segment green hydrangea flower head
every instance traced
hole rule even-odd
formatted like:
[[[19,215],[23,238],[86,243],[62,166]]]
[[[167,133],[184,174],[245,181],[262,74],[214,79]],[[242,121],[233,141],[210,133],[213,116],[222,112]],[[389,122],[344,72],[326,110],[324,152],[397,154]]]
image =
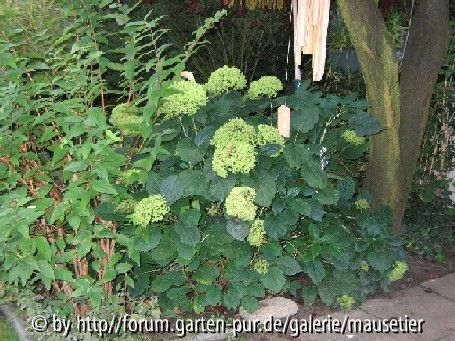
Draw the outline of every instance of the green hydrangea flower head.
[[[278,129],[272,126],[261,124],[259,125],[258,126],[258,132],[259,132],[257,140],[258,145],[274,144],[280,146],[280,150],[276,153],[270,156],[275,157],[276,157],[280,155],[284,148],[285,140],[279,133]]]
[[[237,218],[244,221],[253,221],[255,217],[257,208],[254,204],[254,200],[256,195],[255,189],[248,187],[234,187],[226,198],[225,203],[226,213],[230,216]]]
[[[242,142],[232,142],[225,146],[217,146],[215,149],[214,156],[212,162],[212,167],[213,171],[223,178],[227,177],[228,171],[235,174],[242,173],[249,173],[254,168],[256,160],[256,153],[253,145]]]
[[[220,127],[215,133],[211,141],[211,144],[217,146],[225,146],[233,142],[243,142],[251,144],[256,144],[256,132],[253,126],[246,123],[243,119],[239,118],[235,118],[230,120]]]
[[[216,71],[212,72],[205,86],[207,92],[211,95],[219,95],[227,91],[232,90],[240,90],[245,88],[247,83],[246,79],[242,72],[237,68],[233,67],[229,67],[226,65],[221,68],[217,69]]]
[[[365,137],[361,136],[360,136],[353,130],[345,130],[342,135],[343,139],[347,142],[354,145],[362,145],[366,141]]]
[[[394,264],[394,266],[392,270],[389,274],[388,277],[391,282],[397,281],[403,278],[403,277],[405,273],[408,269],[408,266],[406,262],[402,261],[395,261]]]
[[[198,109],[206,105],[207,101],[207,96],[206,91],[203,85],[201,85],[194,81],[186,81],[182,80],[174,83],[171,88],[179,92],[164,98],[160,110],[165,115],[165,119],[169,119],[185,115],[194,115]]]
[[[248,237],[247,235],[247,240],[249,244],[256,247],[260,247],[262,245],[266,243],[266,232],[264,226],[264,220],[263,220],[258,219],[254,220],[250,227]]]
[[[137,115],[138,110],[134,106],[127,103],[122,103],[113,108],[111,116],[109,120],[112,125],[120,130],[127,135],[136,135],[140,133],[138,129],[143,123],[143,118]]]
[[[363,198],[361,198],[357,200],[356,199],[355,204],[354,202],[356,208],[360,210],[365,210],[370,208],[370,205],[367,199]]]
[[[127,199],[122,201],[117,205],[117,206],[115,210],[117,212],[124,215],[132,214],[134,211],[134,207],[135,207],[137,203],[135,200],[131,199]]]
[[[367,262],[363,260],[360,265],[360,269],[366,272],[370,271],[369,270],[369,266],[368,262]]]
[[[341,308],[347,310],[351,310],[355,305],[355,301],[352,297],[347,295],[343,295],[343,296],[337,298],[337,301]]]
[[[277,77],[273,76],[263,76],[256,81],[251,82],[247,94],[248,98],[253,99],[257,99],[265,97],[272,98],[276,97],[279,91],[283,90],[283,85]]]
[[[214,157],[212,163],[212,168],[220,177],[226,177],[229,172],[236,173],[248,173],[254,168],[256,159],[255,145],[256,139],[256,133],[254,127],[249,125],[242,119],[235,118],[228,121],[216,131],[211,141],[215,148]]]
[[[135,225],[142,226],[147,226],[152,222],[156,222],[161,221],[170,210],[166,200],[162,195],[153,195],[148,197],[141,200],[134,208],[134,212],[129,216],[131,220]]]
[[[260,259],[255,262],[253,267],[256,272],[260,274],[264,274],[268,273],[270,266],[270,265],[267,260],[263,259]]]

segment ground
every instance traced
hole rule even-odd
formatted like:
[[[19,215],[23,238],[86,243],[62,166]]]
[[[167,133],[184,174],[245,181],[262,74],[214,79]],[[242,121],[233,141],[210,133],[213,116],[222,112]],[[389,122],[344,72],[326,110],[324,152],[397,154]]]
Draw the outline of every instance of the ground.
[[[18,340],[18,338],[14,332],[12,327],[10,323],[4,319],[4,317],[0,315],[0,340],[3,341],[14,341]]]
[[[378,305],[393,306],[393,301],[402,295],[401,293],[414,290],[418,291],[417,296],[421,299],[424,294],[433,295],[432,289],[425,286],[421,286],[422,283],[435,279],[440,278],[448,274],[455,272],[455,257],[447,258],[447,265],[441,265],[433,262],[425,261],[415,257],[411,256],[408,258],[409,269],[403,279],[393,284],[390,293],[379,292],[369,297],[368,302],[361,307],[368,306],[372,302],[377,302]],[[296,300],[300,307],[298,314],[294,317],[299,319],[308,318],[311,314],[315,317],[322,317],[326,315],[347,314],[350,316],[351,312],[339,311],[334,309],[329,308],[317,300],[311,307],[303,307],[303,300]],[[258,335],[246,334],[234,340],[270,341],[287,340],[295,340],[297,339],[287,335]],[[7,340],[14,341],[19,339],[15,336],[11,326],[1,315],[0,318],[0,341]],[[150,335],[147,340],[171,340],[174,338],[170,335]],[[368,313],[362,310],[352,312],[356,316],[365,317]],[[240,317],[237,315],[229,314],[221,308],[218,312],[223,314],[228,317]],[[452,276],[455,283],[455,275]],[[455,321],[455,314],[453,318]]]

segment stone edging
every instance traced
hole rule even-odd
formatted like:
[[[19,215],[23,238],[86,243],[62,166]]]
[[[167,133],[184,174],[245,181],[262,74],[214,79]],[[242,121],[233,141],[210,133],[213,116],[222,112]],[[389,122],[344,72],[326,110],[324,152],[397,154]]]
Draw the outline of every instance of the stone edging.
[[[16,316],[12,310],[8,305],[2,304],[0,306],[0,311],[4,316],[11,324],[20,341],[31,341],[35,340],[31,338],[29,334],[24,325],[25,324],[23,320]]]

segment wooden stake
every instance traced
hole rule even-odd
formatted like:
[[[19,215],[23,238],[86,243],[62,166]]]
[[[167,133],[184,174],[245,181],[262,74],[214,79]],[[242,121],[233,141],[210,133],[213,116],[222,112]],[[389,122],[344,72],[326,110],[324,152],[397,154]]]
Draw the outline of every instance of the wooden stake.
[[[278,130],[281,136],[288,138],[290,137],[290,128],[291,112],[290,108],[285,105],[281,105],[278,109],[278,115],[277,120]]]

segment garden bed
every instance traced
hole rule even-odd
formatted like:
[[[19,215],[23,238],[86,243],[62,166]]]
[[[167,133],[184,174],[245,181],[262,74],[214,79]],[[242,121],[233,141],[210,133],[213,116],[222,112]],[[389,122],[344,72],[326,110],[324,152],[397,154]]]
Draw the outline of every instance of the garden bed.
[[[348,311],[360,305],[368,298],[444,274],[447,269],[411,258],[409,266],[402,240],[392,232],[392,212],[388,206],[375,205],[373,198],[362,186],[372,136],[382,133],[384,126],[372,116],[367,102],[355,94],[341,95],[323,93],[306,81],[290,93],[276,76],[264,76],[250,82],[240,69],[226,65],[212,72],[206,83],[181,78],[190,57],[205,44],[203,38],[227,13],[222,10],[206,20],[179,54],[168,48],[162,18],[152,18],[152,12],[139,21],[132,19],[135,8],[109,1],[101,2],[73,1],[61,8],[65,32],[47,31],[32,37],[44,42],[43,48],[27,53],[29,39],[24,38],[21,27],[7,32],[6,43],[0,40],[0,104],[0,172],[0,285],[5,284],[8,303],[16,301],[29,318],[38,315],[65,317],[86,316],[104,320],[130,313],[136,319],[176,316],[190,319],[215,317],[234,318],[240,306],[253,313],[262,300],[278,295],[297,300],[301,308],[298,316],[322,315],[340,308]],[[280,129],[278,110],[293,114],[287,129]],[[410,265],[409,275],[399,282]],[[115,31],[115,47],[111,42]]]
[[[442,265],[434,262],[423,260],[417,257],[411,256],[408,259],[409,268],[402,280],[394,283],[391,287],[391,293],[378,292],[368,297],[368,299],[379,298],[390,298],[393,293],[400,290],[411,288],[429,280],[439,278],[455,271],[455,257],[452,255],[447,258],[447,265]],[[311,314],[314,317],[319,317],[331,314],[332,315],[341,310],[330,308],[318,299],[309,307],[304,306],[303,298],[288,295],[283,295],[299,304],[299,312],[293,317],[300,319],[308,319]],[[214,309],[207,311],[203,314],[183,314],[178,318],[195,319],[205,318],[205,319],[222,317],[226,319],[236,318],[237,319],[242,318],[239,314],[221,307],[215,307]],[[0,340],[16,340],[8,337],[16,337],[13,326],[14,320],[9,320],[3,314],[0,317]],[[242,336],[249,340],[273,341],[278,340],[295,340],[289,335],[263,335],[243,334]],[[140,340],[172,340],[179,337],[173,334],[149,334],[141,336]],[[221,335],[212,335],[206,334],[203,338],[201,334],[200,340],[218,340],[223,339]],[[310,281],[307,277],[298,274],[295,278],[305,283]],[[20,312],[13,303],[9,305],[14,312]],[[22,321],[28,318],[22,314],[18,315]],[[168,318],[172,323],[176,318]],[[27,327],[27,323],[23,322],[23,326]],[[9,338],[1,338],[4,334]],[[343,311],[349,316],[349,311]],[[37,332],[36,336],[41,335]],[[187,337],[191,337],[190,333]],[[167,318],[163,315],[162,318]]]

